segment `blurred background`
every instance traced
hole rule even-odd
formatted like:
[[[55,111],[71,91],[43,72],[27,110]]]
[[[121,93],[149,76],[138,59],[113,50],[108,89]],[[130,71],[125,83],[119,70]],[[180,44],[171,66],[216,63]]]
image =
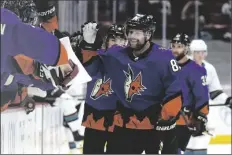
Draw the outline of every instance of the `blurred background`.
[[[217,39],[227,41],[231,41],[231,23],[232,19],[231,14],[231,0],[80,0],[64,1],[60,0],[58,3],[58,13],[60,29],[72,33],[80,29],[81,24],[89,20],[93,20],[99,22],[106,28],[113,23],[123,24],[127,19],[133,16],[137,13],[151,14],[155,16],[157,23],[157,29],[154,36],[157,39],[163,39],[163,43],[165,46],[165,40],[171,37],[178,32],[184,32],[188,34],[193,38],[200,38],[208,40]]]
[[[169,48],[169,39],[179,32],[185,32],[193,39],[201,38],[201,39],[205,40],[208,46],[208,55],[207,60],[214,65],[216,69],[223,88],[229,96],[231,93],[231,32],[232,31],[231,0],[73,0],[67,1],[59,0],[57,4],[58,12],[57,12],[59,20],[59,29],[62,31],[66,31],[72,34],[73,33],[81,29],[81,25],[88,20],[93,20],[101,24],[103,26],[99,30],[103,37],[106,31],[106,30],[112,23],[123,24],[129,18],[133,16],[137,13],[153,14],[156,19],[157,23],[157,28],[154,35],[154,41],[159,44]]]

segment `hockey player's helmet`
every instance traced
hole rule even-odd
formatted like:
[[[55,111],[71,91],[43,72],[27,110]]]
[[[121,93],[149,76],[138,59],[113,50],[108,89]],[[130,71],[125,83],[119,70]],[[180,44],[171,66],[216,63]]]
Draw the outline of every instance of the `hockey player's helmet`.
[[[186,46],[189,46],[190,42],[189,36],[187,34],[183,33],[179,33],[173,37],[171,41],[171,43],[177,43],[182,44]]]
[[[1,7],[5,8],[15,13],[22,21],[22,22],[27,23],[32,25],[36,25],[38,20],[38,17],[35,5],[33,1],[31,0],[3,0],[5,1],[1,1]]]
[[[197,51],[203,51],[207,52],[207,46],[205,42],[203,40],[199,39],[200,40],[192,40],[191,44],[190,45],[190,49],[192,52]]]
[[[107,36],[113,36],[114,37],[119,36],[123,38],[125,38],[125,27],[122,25],[113,24],[113,26],[112,24],[107,33]]]
[[[154,33],[156,28],[156,23],[154,17],[151,15],[140,14],[136,14],[133,18],[128,20],[126,23],[126,33],[127,33],[129,29],[137,29],[147,31],[151,31],[149,32]]]
[[[186,45],[184,46],[189,46],[190,42],[189,36],[187,34],[183,33],[178,33],[177,35],[172,38],[171,43],[178,43]]]

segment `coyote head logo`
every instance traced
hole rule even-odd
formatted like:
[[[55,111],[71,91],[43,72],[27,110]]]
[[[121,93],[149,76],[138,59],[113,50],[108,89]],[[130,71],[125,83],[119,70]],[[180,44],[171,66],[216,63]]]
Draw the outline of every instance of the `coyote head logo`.
[[[126,77],[125,83],[124,84],[124,88],[126,99],[129,102],[131,102],[134,95],[141,95],[141,92],[145,90],[143,89],[147,89],[146,88],[142,83],[142,76],[141,71],[134,79],[134,74],[129,64],[128,65],[128,72],[123,71]]]
[[[93,100],[97,100],[99,98],[103,96],[110,96],[108,95],[112,94],[113,90],[111,88],[111,83],[112,81],[109,77],[105,82],[105,76],[104,79],[98,79],[95,83],[94,87],[90,96]]]

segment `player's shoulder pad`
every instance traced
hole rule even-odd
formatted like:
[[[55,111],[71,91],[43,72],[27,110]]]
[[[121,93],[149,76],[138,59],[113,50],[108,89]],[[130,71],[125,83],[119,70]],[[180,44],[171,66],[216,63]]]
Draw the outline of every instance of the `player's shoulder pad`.
[[[152,48],[151,59],[155,61],[160,61],[160,60],[165,62],[168,61],[168,63],[171,59],[175,59],[175,58],[172,53],[170,49],[166,48],[163,47],[159,45],[154,43]]]
[[[206,75],[206,69],[202,66],[198,65],[195,61],[191,60],[191,64],[190,62],[191,66],[191,73],[193,74],[197,74]]]
[[[103,54],[104,55],[117,55],[118,53],[123,51],[123,49],[126,49],[124,47],[116,45],[113,45],[113,46],[107,49]]]
[[[204,60],[203,62],[204,64],[205,69],[211,71],[215,70],[216,71],[215,67],[210,63]]]
[[[6,24],[18,24],[16,23],[20,22],[20,20],[17,15],[13,12],[7,9],[3,8],[1,8],[1,23]]]

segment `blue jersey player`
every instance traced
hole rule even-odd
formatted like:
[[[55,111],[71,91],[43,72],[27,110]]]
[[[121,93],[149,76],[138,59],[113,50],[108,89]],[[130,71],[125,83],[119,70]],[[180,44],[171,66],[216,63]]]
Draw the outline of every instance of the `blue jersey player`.
[[[175,130],[175,126],[179,111],[182,106],[182,92],[180,82],[175,74],[179,71],[179,67],[170,50],[168,50],[152,42],[151,41],[156,25],[153,15],[149,15],[137,14],[136,16],[126,22],[126,33],[128,41],[128,47],[113,46],[96,58],[95,59],[96,63],[92,67],[92,73],[98,73],[94,70],[99,70],[103,64],[104,69],[112,80],[112,88],[119,100],[117,106],[117,111],[115,115],[114,122],[115,125],[113,137],[107,144],[113,146],[111,150],[107,153],[141,153],[145,150],[146,153],[151,153],[158,154],[160,140],[159,136]],[[90,39],[86,40],[87,36],[94,36],[90,38],[96,38],[94,30],[89,23],[83,29],[83,36],[89,47],[94,42]],[[88,35],[84,33],[89,33]],[[167,153],[172,153],[171,151]]]
[[[182,111],[180,114],[179,120],[177,122],[177,131],[175,135],[172,135],[177,137],[176,142],[178,145],[178,151],[181,155],[181,151],[185,151],[187,145],[191,135],[196,136],[202,135],[206,130],[205,126],[207,119],[208,109],[209,111],[208,103],[209,99],[208,92],[208,87],[206,83],[206,72],[205,68],[198,65],[192,60],[187,57],[187,53],[189,52],[189,48],[190,42],[188,35],[182,33],[178,33],[172,38],[171,43],[171,49],[178,62],[178,64],[181,68],[177,74],[180,79],[182,83],[183,93],[183,102]],[[171,136],[164,140],[162,153],[166,153],[173,146],[175,142],[169,140]]]
[[[13,97],[17,94],[18,88],[13,89],[10,85],[15,85],[11,82],[18,82],[17,80],[13,80],[15,77],[11,74],[15,71],[10,68],[12,62],[7,58],[12,57],[21,54],[27,56],[39,62],[46,64],[55,66],[68,63],[68,59],[67,52],[64,47],[57,38],[41,29],[27,24],[22,23],[18,17],[12,12],[6,9],[1,8],[1,94],[5,91],[12,93],[12,97],[8,98],[4,98],[3,102],[0,103],[3,105],[15,99]]]
[[[114,129],[113,120],[114,116],[116,107],[117,96],[112,88],[112,84],[113,82],[105,70],[103,65],[96,74],[92,75],[92,81],[88,83],[87,87],[87,91],[83,121],[82,125],[85,126],[85,132],[83,150],[83,154],[96,154],[94,153],[104,154],[105,146],[106,144],[106,152],[110,149],[107,144],[112,135],[113,127]],[[121,25],[112,24],[108,30],[103,43],[105,48],[94,52],[97,54],[101,54],[105,52],[109,48],[114,45],[125,46],[126,40],[124,32],[125,27]],[[92,65],[96,65],[94,60],[92,63],[83,63],[87,71]]]

